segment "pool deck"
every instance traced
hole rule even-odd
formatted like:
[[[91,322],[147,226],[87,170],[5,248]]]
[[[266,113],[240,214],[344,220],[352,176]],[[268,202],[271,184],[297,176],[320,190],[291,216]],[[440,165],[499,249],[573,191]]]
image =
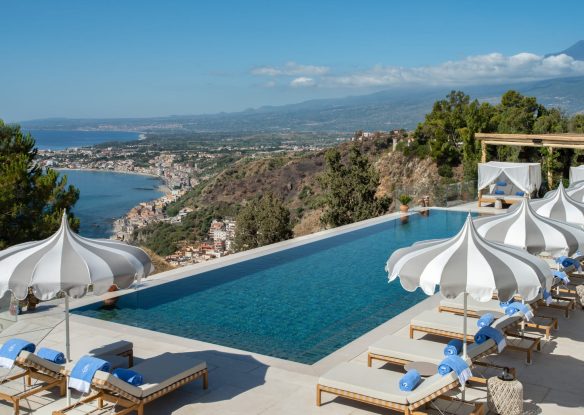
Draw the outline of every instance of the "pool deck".
[[[71,338],[72,356],[74,360],[93,348],[122,339],[133,342],[135,355],[138,360],[166,353],[195,356],[206,361],[209,369],[209,390],[203,390],[200,381],[187,385],[146,406],[146,414],[316,414],[380,414],[389,412],[374,407],[324,395],[323,406],[317,408],[315,404],[315,387],[319,376],[340,361],[354,361],[366,366],[366,352],[368,345],[387,334],[407,335],[407,327],[411,318],[423,310],[435,309],[439,301],[439,296],[433,296],[421,302],[313,365],[306,365],[193,340],[76,315],[71,315]],[[584,311],[574,310],[569,319],[565,319],[561,312],[551,309],[545,313],[559,316],[560,329],[552,333],[552,339],[543,343],[542,351],[534,355],[534,364],[527,366],[524,362],[524,355],[509,350],[491,359],[496,363],[515,367],[524,386],[525,412],[532,414],[580,414],[584,405],[581,378],[584,372]],[[47,347],[63,349],[65,334],[62,303],[54,301],[45,303],[35,312],[21,316],[18,322],[0,333],[0,342],[17,335]],[[50,391],[23,402],[22,413],[49,414],[54,410],[65,406],[65,400]],[[261,249],[238,256],[234,255],[194,267],[202,272],[235,260],[245,259],[271,251],[274,247]],[[193,274],[193,267],[155,276],[143,285],[150,286]],[[282,249],[315,237],[311,236],[278,244],[277,249]],[[467,398],[484,399],[485,391],[473,390],[468,392]],[[0,415],[13,413],[10,405],[0,401]],[[474,203],[457,207],[452,210],[479,211]],[[96,299],[90,297],[72,302],[73,307],[92,302]],[[325,231],[324,235],[354,229],[354,224],[340,230]],[[481,213],[501,213],[491,208],[480,208]],[[461,408],[449,407],[454,412]]]

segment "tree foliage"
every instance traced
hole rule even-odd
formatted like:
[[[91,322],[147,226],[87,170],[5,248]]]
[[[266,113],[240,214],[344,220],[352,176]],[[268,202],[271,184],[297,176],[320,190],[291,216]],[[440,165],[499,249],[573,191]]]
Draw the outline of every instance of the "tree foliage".
[[[290,218],[290,212],[283,202],[272,193],[267,193],[262,196],[251,201],[242,208],[236,219],[237,224],[236,229],[234,245],[236,251],[242,251],[282,241],[293,237]]]
[[[418,126],[415,133],[418,145],[431,145],[431,155],[438,165],[440,175],[447,176],[451,174],[451,168],[462,162],[465,179],[475,179],[481,152],[480,146],[473,136],[478,132],[516,133],[537,134],[575,132],[584,132],[584,115],[577,115],[570,119],[558,108],[548,108],[537,102],[536,98],[524,96],[516,91],[511,90],[502,95],[500,104],[494,105],[485,102],[471,101],[470,97],[459,91],[452,91],[446,98],[435,103],[432,110]],[[548,168],[553,171],[566,170],[574,154],[573,150],[565,149],[552,152],[534,147],[522,147],[499,146],[490,149],[490,157],[503,161],[541,161],[545,172]]]
[[[380,182],[378,173],[370,163],[367,157],[361,153],[357,147],[353,146],[350,151],[347,163],[343,163],[340,152],[335,148],[328,150],[325,156],[325,172],[318,178],[323,191],[323,199],[324,211],[321,217],[321,222],[328,226],[339,226],[374,217],[384,213],[389,208],[389,199],[375,197]]]
[[[44,170],[35,163],[37,151],[33,137],[29,134],[23,134],[19,126],[4,124],[0,119],[0,249],[23,242],[47,238],[59,228],[63,211],[69,212],[69,224],[77,231],[80,222],[69,211],[75,204],[79,197],[79,190],[67,184],[67,176],[61,176],[55,170],[49,169]]]

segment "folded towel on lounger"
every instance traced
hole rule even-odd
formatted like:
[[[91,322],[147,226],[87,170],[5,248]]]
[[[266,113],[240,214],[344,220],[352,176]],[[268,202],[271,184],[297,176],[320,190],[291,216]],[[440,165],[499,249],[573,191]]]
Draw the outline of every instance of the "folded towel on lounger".
[[[413,369],[407,372],[399,381],[399,387],[401,391],[411,391],[415,389],[421,381],[421,375],[417,370]]]
[[[134,386],[139,386],[144,383],[142,375],[130,369],[120,368],[116,368],[112,373],[112,375]]]
[[[511,303],[515,302],[515,300],[516,299],[512,298],[510,300],[503,302],[505,301],[500,301],[500,307],[504,308],[508,307]]]
[[[481,328],[475,335],[474,338],[477,344],[481,344],[489,339],[493,339],[496,343],[498,347],[498,352],[501,353],[506,346],[506,342],[504,334],[499,330],[492,327],[489,326]]]
[[[477,320],[477,327],[481,328],[484,327],[489,326],[493,323],[494,319],[494,315],[490,313],[486,313]]]
[[[472,373],[468,365],[461,357],[457,356],[449,356],[442,360],[438,367],[438,373],[443,376],[444,376],[452,371],[455,371],[460,381],[461,385],[464,385],[469,378],[472,377]]]
[[[580,262],[573,258],[572,258],[565,256],[561,256],[556,258],[553,260],[564,268],[570,268],[568,267],[573,266],[577,269],[581,271],[582,269]]]
[[[42,358],[48,361],[58,364],[63,364],[67,362],[63,353],[49,348],[41,348],[36,352],[37,356]]]
[[[546,305],[550,305],[552,301],[552,297],[551,293],[544,289],[543,292],[543,298],[546,304]]]
[[[83,393],[87,393],[89,392],[92,380],[96,372],[100,370],[108,373],[110,369],[110,362],[87,355],[79,359],[73,368],[69,377],[68,387],[75,389]]]
[[[530,308],[530,307],[522,303],[518,302],[514,302],[505,308],[505,313],[506,315],[511,316],[518,312],[524,313],[523,314],[526,321],[532,320],[531,319],[535,316]]]
[[[463,345],[463,344],[462,340],[456,339],[452,339],[454,340],[449,341],[444,350],[444,355],[447,356],[458,355],[462,351]]]
[[[7,340],[0,349],[0,366],[5,368],[10,369],[14,366],[14,362],[18,356],[20,352],[24,350],[29,352],[34,353],[35,349],[36,348],[34,344],[28,341],[16,338]]]
[[[554,271],[554,277],[563,282],[561,283],[564,285],[565,285],[569,284],[570,280],[565,272],[559,271]]]

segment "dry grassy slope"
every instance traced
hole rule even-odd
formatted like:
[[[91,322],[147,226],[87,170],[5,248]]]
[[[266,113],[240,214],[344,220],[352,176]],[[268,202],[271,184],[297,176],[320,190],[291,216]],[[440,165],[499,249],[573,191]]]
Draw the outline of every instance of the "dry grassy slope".
[[[322,229],[319,221],[320,211],[311,210],[300,196],[303,187],[307,186],[317,193],[320,191],[317,177],[324,169],[324,150],[299,156],[292,154],[259,159],[246,159],[238,162],[218,175],[215,180],[207,185],[198,199],[200,205],[212,205],[219,202],[236,203],[243,203],[264,192],[271,191],[285,201],[294,216],[297,208],[301,208],[305,211],[293,230],[297,236],[311,233]],[[420,193],[428,192],[430,195],[438,174],[436,164],[430,159],[407,158],[400,152],[391,152],[388,139],[381,139],[358,143],[362,152],[368,155],[380,174],[379,194],[393,196],[394,189],[401,189],[405,186],[412,186]],[[350,148],[355,143],[342,143],[337,147],[346,159]]]

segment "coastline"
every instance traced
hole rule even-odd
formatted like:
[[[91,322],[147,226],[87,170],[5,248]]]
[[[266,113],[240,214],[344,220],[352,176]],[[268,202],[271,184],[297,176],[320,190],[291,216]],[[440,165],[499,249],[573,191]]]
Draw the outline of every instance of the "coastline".
[[[168,186],[165,177],[149,173],[138,172],[130,171],[108,170],[91,168],[53,168],[53,170],[58,171],[88,171],[99,172],[112,173],[129,174],[147,176],[156,178],[161,180],[161,184],[157,186],[157,190],[161,192],[165,195],[168,195],[172,193],[171,189]]]

